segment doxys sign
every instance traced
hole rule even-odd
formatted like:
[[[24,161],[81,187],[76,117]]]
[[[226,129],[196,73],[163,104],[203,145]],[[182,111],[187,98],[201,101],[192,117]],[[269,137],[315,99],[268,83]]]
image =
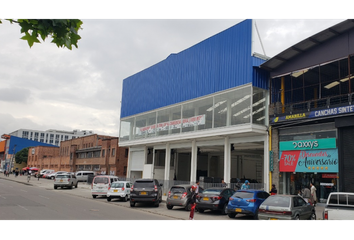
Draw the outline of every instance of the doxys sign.
[[[280,161],[279,168],[280,172],[321,172],[334,173],[338,172],[338,149],[326,149],[324,150],[308,150],[286,151],[280,152]]]
[[[279,143],[280,151],[289,150],[304,150],[319,149],[323,149],[336,148],[336,138],[326,138],[324,139],[312,139],[308,140],[292,141],[281,142]]]

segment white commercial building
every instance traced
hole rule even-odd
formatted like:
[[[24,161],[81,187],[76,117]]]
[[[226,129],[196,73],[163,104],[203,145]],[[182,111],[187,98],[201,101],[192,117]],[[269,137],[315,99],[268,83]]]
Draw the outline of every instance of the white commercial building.
[[[95,134],[91,131],[85,130],[80,131],[80,130],[67,131],[50,129],[45,131],[26,129],[20,129],[10,133],[9,135],[27,139],[44,143],[52,144],[58,146],[60,146],[60,142],[84,136]]]

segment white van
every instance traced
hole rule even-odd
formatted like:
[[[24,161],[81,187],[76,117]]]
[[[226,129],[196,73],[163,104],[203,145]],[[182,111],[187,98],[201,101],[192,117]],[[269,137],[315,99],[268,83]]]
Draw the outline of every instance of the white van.
[[[117,176],[105,175],[97,175],[99,176],[95,176],[93,180],[91,185],[91,189],[92,197],[95,198],[98,196],[107,196],[107,192],[113,182],[119,181],[119,179]]]
[[[94,176],[95,174],[95,172],[93,171],[77,171],[75,175],[78,181],[80,182],[83,181],[81,182],[86,182],[88,181],[88,177],[89,175]]]

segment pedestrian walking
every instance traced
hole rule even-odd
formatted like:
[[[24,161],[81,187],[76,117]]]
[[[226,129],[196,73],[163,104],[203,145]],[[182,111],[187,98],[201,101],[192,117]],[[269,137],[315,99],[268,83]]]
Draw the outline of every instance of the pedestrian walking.
[[[241,190],[245,189],[249,189],[250,188],[250,184],[248,180],[247,179],[243,185],[242,183]]]
[[[196,184],[191,187],[191,198],[190,202],[191,204],[191,208],[189,218],[189,220],[194,220],[194,216],[196,203],[196,197],[197,195],[196,190],[198,189],[198,185]]]
[[[199,193],[199,185],[200,183],[198,179],[196,182],[197,187],[195,191],[196,195],[200,194]]]
[[[224,179],[222,179],[221,186],[225,188],[227,187],[227,185],[224,181]]]
[[[315,186],[311,183],[310,183],[311,199],[311,205],[312,203],[315,207],[317,202],[317,197],[316,190],[317,190]]]
[[[277,190],[275,184],[272,184],[272,188],[270,192],[271,195],[276,195],[277,194]]]
[[[38,180],[36,181],[39,181],[40,177],[40,172],[38,170],[37,175]]]
[[[311,193],[309,188],[305,187],[302,191],[302,197],[304,198],[306,202],[309,202],[311,197]]]

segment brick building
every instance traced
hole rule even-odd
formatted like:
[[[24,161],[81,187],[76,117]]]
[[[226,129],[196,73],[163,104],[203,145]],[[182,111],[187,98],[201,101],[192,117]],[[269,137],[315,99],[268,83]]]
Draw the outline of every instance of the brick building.
[[[98,173],[109,174],[121,176],[126,176],[128,153],[128,148],[120,148],[118,144],[118,137],[114,137],[95,134],[60,142],[60,148],[40,147],[29,148],[28,157],[28,167],[36,167],[42,169],[49,169],[73,172],[83,170],[90,170],[95,171]]]

